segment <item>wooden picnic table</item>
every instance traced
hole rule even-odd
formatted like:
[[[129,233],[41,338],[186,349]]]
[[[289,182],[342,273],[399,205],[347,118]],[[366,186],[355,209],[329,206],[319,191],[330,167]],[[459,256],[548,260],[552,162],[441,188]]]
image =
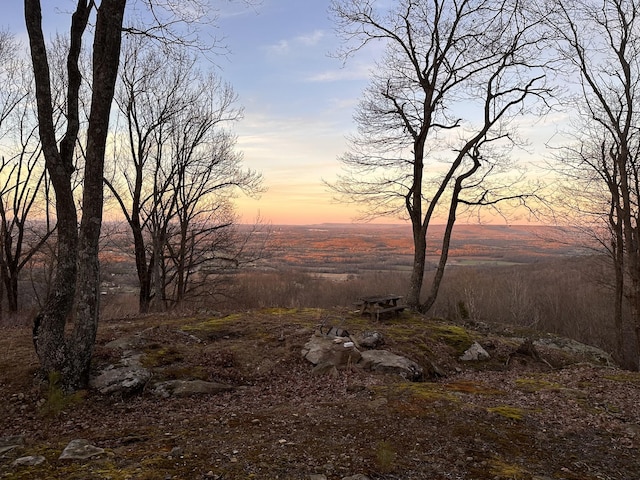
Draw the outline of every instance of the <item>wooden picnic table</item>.
[[[402,298],[401,296],[393,294],[388,294],[386,295],[382,295],[361,297],[358,303],[356,304],[360,306],[360,311],[361,315],[369,314],[373,319],[374,315],[378,322],[381,314],[392,313],[398,314],[404,310],[407,307],[398,303]]]

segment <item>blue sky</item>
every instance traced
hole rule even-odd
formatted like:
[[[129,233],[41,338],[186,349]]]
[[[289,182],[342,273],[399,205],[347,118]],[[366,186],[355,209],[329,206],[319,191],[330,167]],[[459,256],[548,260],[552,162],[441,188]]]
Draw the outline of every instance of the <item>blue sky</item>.
[[[352,117],[355,105],[366,82],[369,66],[363,58],[354,59],[344,66],[341,61],[328,55],[339,46],[328,13],[329,0],[263,0],[261,4],[253,9],[240,6],[222,9],[219,20],[220,30],[231,53],[219,63],[223,76],[231,81],[245,109],[245,118],[238,127],[239,145],[245,156],[246,165],[263,173],[268,190],[259,201],[240,199],[239,205],[246,222],[259,212],[264,219],[277,223],[350,222],[355,215],[352,206],[335,204],[321,179],[332,180],[340,168],[337,158],[345,149],[344,136],[354,128]]]
[[[229,55],[214,58],[220,76],[231,84],[239,97],[239,104],[244,107],[244,118],[236,127],[239,149],[243,152],[245,165],[262,173],[267,191],[259,200],[237,198],[238,213],[243,222],[252,223],[259,214],[263,220],[276,224],[289,223],[304,224],[330,222],[351,222],[356,213],[352,206],[336,204],[322,180],[334,180],[341,167],[337,158],[345,149],[345,137],[354,127],[352,120],[353,109],[366,82],[369,67],[363,58],[355,59],[344,67],[341,61],[328,55],[339,45],[328,12],[329,0],[261,0],[253,7],[240,0],[215,0],[211,3],[219,7],[215,35],[222,38],[229,50]],[[45,35],[52,35],[56,29],[66,34],[75,2],[71,0],[42,0]],[[26,43],[22,2],[15,1],[13,9],[7,9],[2,26],[7,27]]]
[[[327,11],[331,0],[252,0],[253,6],[242,0],[210,0],[218,7],[216,28],[211,30],[228,48],[229,54],[213,58],[220,76],[232,85],[239,97],[239,105],[244,106],[244,119],[236,125],[239,149],[244,153],[244,165],[262,173],[267,190],[260,199],[238,198],[236,204],[241,223],[252,223],[259,216],[265,221],[275,224],[305,224],[352,221],[358,214],[356,206],[336,203],[322,180],[333,181],[341,168],[338,158],[346,149],[345,136],[356,129],[351,116],[366,84],[374,58],[381,48],[375,46],[360,52],[345,65],[338,59],[329,55],[340,46]],[[43,0],[43,14],[48,36],[56,30],[66,33],[76,0]],[[15,1],[14,8],[5,10],[4,23],[26,43],[22,2]],[[550,136],[549,131],[530,119],[524,119],[523,136]],[[388,224],[398,219],[378,219]]]

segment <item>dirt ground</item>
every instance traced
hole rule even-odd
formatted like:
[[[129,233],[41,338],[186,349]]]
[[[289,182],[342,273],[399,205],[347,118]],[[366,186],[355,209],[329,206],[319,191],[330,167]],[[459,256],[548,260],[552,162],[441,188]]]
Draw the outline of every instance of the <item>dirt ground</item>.
[[[96,372],[119,359],[121,352],[105,345],[113,340],[137,334],[144,365],[153,370],[152,382],[170,379],[198,379],[228,384],[235,388],[225,394],[159,398],[148,388],[130,397],[104,395],[90,389],[65,398],[38,380],[37,365],[28,327],[5,327],[0,330],[0,437],[22,436],[20,446],[0,454],[0,478],[25,479],[339,479],[360,474],[372,479],[505,479],[630,480],[640,478],[640,374],[588,362],[588,357],[540,346],[536,356],[518,349],[523,338],[536,336],[530,332],[515,332],[486,325],[457,325],[408,313],[376,323],[349,310],[267,309],[224,316],[173,317],[151,316],[110,321],[101,324],[94,362]],[[340,326],[353,334],[374,330],[384,334],[386,349],[414,360],[428,370],[434,362],[445,375],[410,384],[399,376],[364,371],[352,366],[335,374],[315,375],[300,351],[320,323]],[[69,441],[82,437],[105,452],[84,462],[57,459]],[[457,358],[476,339],[492,356],[483,362],[462,362]],[[14,466],[15,459],[29,455],[43,455],[46,461],[36,466]]]

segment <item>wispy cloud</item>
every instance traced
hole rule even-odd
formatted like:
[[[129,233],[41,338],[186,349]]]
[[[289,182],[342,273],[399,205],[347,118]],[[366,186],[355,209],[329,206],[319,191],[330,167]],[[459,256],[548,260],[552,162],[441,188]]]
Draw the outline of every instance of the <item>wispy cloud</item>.
[[[272,55],[283,56],[288,55],[302,48],[308,48],[318,46],[326,36],[326,33],[322,30],[316,30],[310,33],[293,37],[289,39],[282,39],[275,43],[264,47],[268,54]]]
[[[281,40],[275,44],[269,45],[264,48],[268,54],[278,56],[283,56],[288,54],[291,50],[289,41],[285,40]]]
[[[370,78],[372,65],[370,64],[359,62],[360,63],[348,64],[342,68],[326,70],[309,75],[305,80],[312,83],[322,83],[355,80],[365,80]]]
[[[316,30],[311,33],[306,35],[302,35],[295,38],[296,43],[299,43],[306,46],[314,46],[319,44],[323,39],[326,35],[323,30]]]

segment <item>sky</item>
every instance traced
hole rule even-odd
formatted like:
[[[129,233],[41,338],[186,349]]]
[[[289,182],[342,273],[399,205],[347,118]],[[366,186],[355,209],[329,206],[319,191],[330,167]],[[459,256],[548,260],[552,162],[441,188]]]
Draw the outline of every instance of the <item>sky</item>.
[[[243,0],[212,0],[212,4],[218,6],[215,34],[227,48],[229,53],[211,58],[221,78],[232,85],[244,110],[244,117],[234,128],[238,138],[237,148],[243,152],[243,165],[262,174],[266,191],[258,200],[240,196],[235,202],[241,223],[252,223],[258,218],[273,224],[351,223],[357,215],[353,206],[337,203],[322,180],[333,181],[341,168],[337,157],[345,151],[345,135],[355,128],[352,118],[355,105],[367,81],[370,59],[355,59],[344,67],[342,61],[329,55],[339,46],[328,11],[330,0],[253,0],[254,5],[249,6]],[[45,35],[51,36],[57,30],[66,35],[74,0],[42,0]],[[7,27],[26,43],[22,2],[15,1],[12,8],[6,8],[0,26]]]
[[[357,104],[367,83],[379,47],[365,50],[345,63],[333,55],[340,44],[328,11],[330,0],[252,0],[253,6],[242,0],[212,0],[212,4],[218,6],[216,26],[212,31],[228,49],[228,53],[213,58],[218,75],[232,85],[244,110],[244,117],[234,128],[245,166],[261,173],[267,190],[257,200],[242,196],[235,200],[240,223],[254,223],[258,217],[264,222],[276,224],[350,223],[358,218],[357,206],[338,202],[324,181],[333,182],[342,169],[338,158],[347,148],[345,137],[357,128],[352,118]],[[66,34],[75,0],[43,0],[43,15],[46,35],[52,35],[56,29]],[[26,45],[22,2],[12,2],[14,9],[5,9],[4,22]],[[400,222],[397,218],[381,218],[376,222],[385,223]]]
[[[245,116],[236,129],[239,147],[244,153],[245,165],[262,173],[267,191],[259,200],[238,199],[238,208],[248,223],[257,215],[275,224],[306,224],[332,222],[340,223],[351,222],[357,215],[353,205],[337,203],[322,180],[333,181],[340,170],[339,155],[345,151],[345,136],[355,128],[352,118],[355,106],[367,82],[371,59],[356,58],[344,65],[342,61],[329,55],[339,46],[328,11],[329,0],[264,0],[253,9],[239,6],[222,9],[219,19],[220,29],[230,50],[230,55],[219,63],[223,77],[230,80],[244,107]]]

